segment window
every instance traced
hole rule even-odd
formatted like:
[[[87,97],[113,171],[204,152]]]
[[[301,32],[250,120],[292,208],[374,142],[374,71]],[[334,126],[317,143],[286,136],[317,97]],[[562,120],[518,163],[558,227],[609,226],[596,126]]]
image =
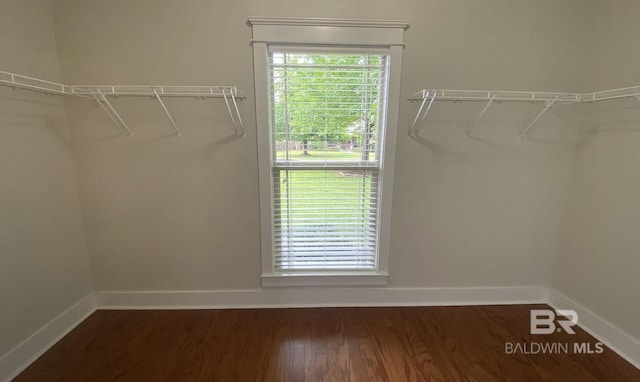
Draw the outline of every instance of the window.
[[[272,142],[273,248],[275,271],[376,269],[377,253],[377,212],[380,165],[378,149],[384,145],[384,139],[378,135],[381,114],[385,109],[387,62],[385,55],[378,54],[290,52],[285,49],[275,49],[270,52],[270,103]]]
[[[385,284],[387,276],[389,223],[399,90],[399,64],[402,47],[387,41],[373,42],[370,34],[362,35],[367,30],[386,32],[404,30],[405,24],[381,27],[377,22],[311,20],[309,25],[303,20],[265,19],[250,19],[254,29],[254,62],[256,73],[256,104],[260,166],[263,286],[300,285]],[[334,33],[326,33],[328,28],[333,29]]]

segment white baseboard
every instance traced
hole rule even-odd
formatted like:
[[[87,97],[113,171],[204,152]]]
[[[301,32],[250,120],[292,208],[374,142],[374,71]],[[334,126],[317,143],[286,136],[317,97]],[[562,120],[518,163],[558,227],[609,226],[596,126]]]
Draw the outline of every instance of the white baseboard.
[[[14,378],[39,357],[96,310],[96,302],[93,294],[90,294],[80,300],[72,306],[60,314],[0,358],[0,381],[8,382]]]
[[[103,309],[200,309],[253,308],[304,307],[403,306],[490,305],[547,303],[547,289],[543,287],[531,286],[527,287],[442,288],[382,288],[362,287],[286,288],[250,290],[204,291],[165,291],[151,292],[105,291],[96,293],[98,306]]]
[[[576,311],[579,319],[578,325],[586,331],[636,367],[640,370],[640,341],[626,333],[596,314],[556,290],[551,289],[549,295],[549,305],[556,309],[570,309]]]

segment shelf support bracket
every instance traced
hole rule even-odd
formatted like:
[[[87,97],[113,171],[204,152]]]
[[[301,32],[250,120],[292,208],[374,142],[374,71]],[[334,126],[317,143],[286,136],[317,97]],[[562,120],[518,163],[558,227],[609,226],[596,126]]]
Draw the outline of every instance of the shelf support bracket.
[[[242,137],[246,137],[245,134],[244,127],[238,107],[236,95],[232,92],[231,97],[234,107],[238,121],[238,123],[240,131],[240,136]]]
[[[519,134],[519,138],[524,140],[528,138],[529,136],[529,132],[543,115],[549,111],[550,109],[556,105],[557,97],[556,97],[552,100],[547,102],[545,107],[528,126]]]
[[[177,126],[175,122],[164,103],[161,98],[157,90],[158,89],[153,89],[153,91],[155,95],[155,97],[159,102],[176,132],[178,137],[182,137],[182,135],[181,131]]]
[[[122,134],[124,134],[123,128],[125,129],[129,137],[133,137],[133,133],[128,126],[120,116],[102,92],[98,89],[96,89],[97,95],[94,95],[94,97],[98,102],[101,107],[114,123],[120,129]]]
[[[486,112],[496,99],[496,95],[493,95],[490,99],[486,105],[474,121],[466,130],[465,135],[466,138],[470,138],[471,134],[471,133]]]
[[[118,129],[121,135],[126,136],[125,132],[117,121],[112,114],[111,114],[103,103],[101,99],[98,95],[93,95],[93,97],[98,104],[102,109],[109,117],[113,123]]]
[[[421,128],[436,98],[436,93],[434,92],[430,98],[428,93],[423,99],[420,106],[418,111],[409,129],[408,133],[410,138],[416,139]],[[425,110],[425,105],[427,106]],[[427,100],[429,103],[427,104]]]
[[[245,131],[244,133],[243,124],[239,112],[236,98],[232,90],[228,96],[226,92],[223,88],[222,93],[225,103],[227,110],[231,119],[232,124],[237,136],[245,136]],[[235,118],[230,105],[228,97],[232,99],[238,120],[237,123]]]

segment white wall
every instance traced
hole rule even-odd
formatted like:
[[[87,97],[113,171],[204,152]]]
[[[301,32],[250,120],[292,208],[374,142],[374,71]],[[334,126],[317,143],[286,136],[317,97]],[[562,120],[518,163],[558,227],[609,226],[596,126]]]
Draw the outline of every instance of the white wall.
[[[389,285],[396,287],[548,285],[561,218],[566,203],[575,143],[572,109],[559,109],[542,120],[532,140],[523,144],[516,137],[543,106],[502,104],[489,111],[477,131],[478,139],[464,140],[464,130],[484,105],[436,105],[423,133],[425,140],[420,143],[404,138],[417,106],[405,100],[414,92],[426,87],[564,91],[580,91],[582,82],[581,60],[586,46],[584,36],[590,10],[585,1],[513,1],[509,0],[461,1],[327,1],[317,2],[244,0],[230,2],[196,1],[98,1],[56,0],[54,10],[63,81],[70,83],[165,84],[236,84],[248,95],[241,108],[248,132],[246,140],[236,138],[220,101],[167,100],[186,137],[172,137],[171,127],[153,100],[118,99],[115,104],[135,131],[134,139],[123,139],[97,105],[83,100],[69,102],[80,191],[96,290],[174,290],[247,289],[260,287],[258,182],[250,30],[245,24],[247,16],[287,16],[408,19],[412,27],[406,34],[400,125],[394,194]]]
[[[0,357],[46,323],[91,292],[90,275],[72,156],[67,135],[67,123],[63,101],[58,98],[0,86],[0,320]],[[3,0],[0,5],[0,70],[55,80],[59,78],[59,74],[51,3],[47,0]]]
[[[250,30],[244,23],[249,15],[409,19],[412,26],[407,33],[402,89],[404,99],[423,87],[585,91],[640,84],[640,50],[637,46],[639,5],[631,0],[601,1],[554,1],[468,0],[315,2],[245,0],[230,2],[194,1],[56,0],[52,6],[48,0],[3,0],[0,16],[0,69],[69,83],[174,84],[236,84],[248,96],[240,108],[248,130],[247,139],[235,138],[222,103],[214,101],[167,100],[186,138],[173,138],[171,127],[153,100],[120,99],[113,102],[136,132],[134,139],[123,139],[95,103],[83,100],[67,101],[71,132],[67,133],[67,114],[59,98],[0,87],[0,203],[3,207],[0,220],[0,356],[91,290],[87,245],[97,290],[197,290],[258,288],[260,271],[257,166]],[[390,267],[392,287],[550,285],[558,290],[640,339],[640,307],[637,283],[640,266],[638,254],[640,135],[637,128],[640,113],[634,100],[598,104],[587,108],[560,108],[543,119],[530,142],[517,141],[517,133],[538,113],[540,105],[498,104],[488,112],[472,140],[464,140],[464,131],[483,105],[437,104],[425,125],[420,143],[403,138],[417,106],[402,100],[397,158]],[[584,133],[584,128],[601,127],[597,134]]]
[[[556,260],[553,284],[555,288],[638,339],[640,339],[640,174],[640,110],[636,98],[595,104],[585,110],[585,126],[599,129],[596,133],[588,136],[577,154],[571,197]],[[632,0],[601,1],[593,27],[593,43],[590,57],[585,61],[591,65],[587,84],[592,91],[640,85],[640,47],[637,40],[640,35],[640,3]]]

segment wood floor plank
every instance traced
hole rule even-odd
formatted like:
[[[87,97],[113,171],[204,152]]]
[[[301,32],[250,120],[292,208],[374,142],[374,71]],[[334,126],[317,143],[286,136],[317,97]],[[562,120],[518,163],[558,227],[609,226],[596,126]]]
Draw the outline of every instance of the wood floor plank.
[[[597,341],[582,329],[576,327],[576,334],[558,333],[534,336],[529,333],[530,309],[549,308],[545,305],[515,305],[511,306],[479,306],[445,307],[277,309],[152,311],[97,311],[49,350],[16,378],[15,382],[134,381],[230,381],[253,382],[310,381],[468,382],[477,381],[640,382],[640,371],[606,347],[602,354],[505,354],[505,343],[589,343],[593,349]]]

